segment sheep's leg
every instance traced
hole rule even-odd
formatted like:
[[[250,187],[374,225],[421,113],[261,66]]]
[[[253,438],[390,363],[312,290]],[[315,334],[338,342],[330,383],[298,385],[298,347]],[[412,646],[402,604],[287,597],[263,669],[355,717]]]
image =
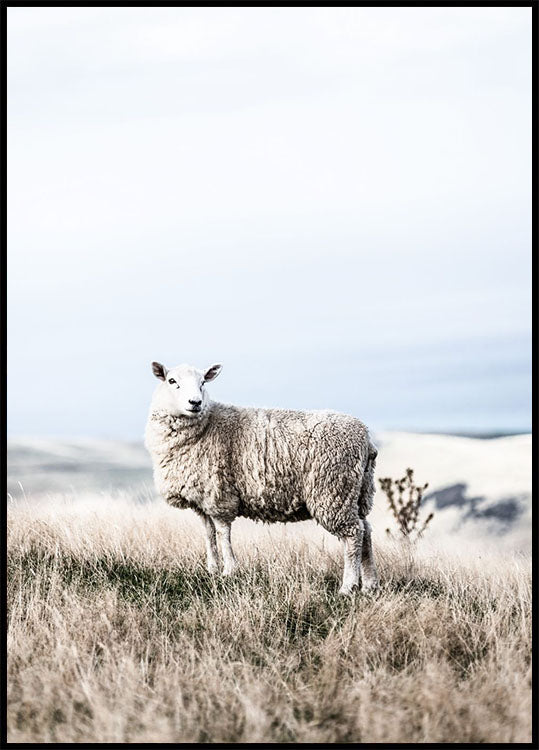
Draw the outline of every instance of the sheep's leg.
[[[214,573],[218,571],[219,567],[219,559],[216,538],[216,529],[213,521],[210,517],[205,515],[203,519],[204,521],[206,532],[206,542],[207,564],[207,568],[210,573]]]
[[[364,529],[361,556],[361,565],[363,577],[362,586],[362,590],[367,591],[374,591],[378,589],[379,585],[378,577],[373,555],[372,544],[372,533],[370,523],[364,519],[362,520]]]
[[[236,560],[232,549],[230,536],[231,532],[231,523],[216,519],[213,519],[220,544],[223,560],[223,575],[227,576],[232,574],[237,566]]]
[[[340,536],[344,543],[344,568],[342,585],[340,589],[339,593],[345,595],[351,594],[353,590],[361,587],[361,563],[362,551],[363,525],[359,524],[355,529],[345,536]]]

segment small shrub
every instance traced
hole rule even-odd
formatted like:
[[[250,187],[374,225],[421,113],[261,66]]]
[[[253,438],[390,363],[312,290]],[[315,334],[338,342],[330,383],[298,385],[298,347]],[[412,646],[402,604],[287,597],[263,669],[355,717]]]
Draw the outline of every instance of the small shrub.
[[[430,513],[422,524],[419,518],[419,513],[424,491],[428,488],[428,483],[422,486],[415,485],[412,468],[408,468],[404,477],[394,480],[388,477],[379,479],[381,490],[385,493],[400,532],[406,539],[419,539],[424,533],[434,514]],[[387,534],[391,535],[390,529],[386,529]]]

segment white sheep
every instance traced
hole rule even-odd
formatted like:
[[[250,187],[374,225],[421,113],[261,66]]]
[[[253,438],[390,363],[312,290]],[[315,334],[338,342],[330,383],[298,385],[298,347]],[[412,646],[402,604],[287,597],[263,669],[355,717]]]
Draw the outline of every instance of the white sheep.
[[[146,430],[145,444],[152,457],[156,487],[168,503],[176,507],[193,509],[203,518],[207,534],[207,564],[210,571],[218,570],[217,536],[220,540],[224,575],[230,575],[237,566],[230,540],[231,523],[238,516],[269,522],[301,521],[312,518],[344,542],[344,573],[340,593],[348,594],[360,586],[364,590],[377,589],[378,581],[372,553],[371,529],[366,517],[372,506],[374,491],[373,473],[377,451],[364,424],[354,417],[329,411],[301,411],[239,407],[210,401],[204,384],[215,379],[221,370],[219,363],[204,371],[185,364],[169,369],[157,362],[152,362],[153,374],[162,381],[153,394]]]

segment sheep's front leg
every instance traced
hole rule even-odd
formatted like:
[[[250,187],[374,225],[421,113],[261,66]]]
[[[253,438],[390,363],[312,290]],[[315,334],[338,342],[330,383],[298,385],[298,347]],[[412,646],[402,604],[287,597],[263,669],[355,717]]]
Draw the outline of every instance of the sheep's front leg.
[[[227,576],[232,574],[237,566],[236,560],[232,549],[230,536],[231,532],[231,523],[213,518],[213,520],[220,543],[223,560],[223,575]]]
[[[217,544],[216,539],[216,529],[213,521],[210,517],[205,515],[203,518],[206,531],[206,542],[207,564],[207,568],[210,573],[214,573],[218,571],[219,567],[219,561]]]
[[[340,589],[339,594],[348,595],[361,586],[361,566],[363,531],[363,526],[361,523],[352,531],[341,538],[344,544],[344,568],[342,585]]]
[[[379,587],[378,577],[373,555],[372,546],[372,535],[370,523],[367,520],[363,519],[364,534],[363,535],[361,563],[363,579],[362,584],[362,591],[376,591]]]

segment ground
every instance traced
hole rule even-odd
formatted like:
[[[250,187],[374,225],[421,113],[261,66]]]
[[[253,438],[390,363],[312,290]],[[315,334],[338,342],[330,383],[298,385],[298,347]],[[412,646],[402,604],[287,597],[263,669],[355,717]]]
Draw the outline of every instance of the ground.
[[[205,572],[202,525],[190,511],[177,511],[159,502],[144,503],[98,495],[80,502],[17,503],[9,511],[8,739],[12,742],[523,742],[531,741],[530,562],[525,554],[441,553],[425,542],[413,547],[378,536],[374,542],[382,586],[379,596],[338,597],[342,560],[337,542],[312,523],[266,526],[238,520],[232,530],[241,570],[229,581]]]

